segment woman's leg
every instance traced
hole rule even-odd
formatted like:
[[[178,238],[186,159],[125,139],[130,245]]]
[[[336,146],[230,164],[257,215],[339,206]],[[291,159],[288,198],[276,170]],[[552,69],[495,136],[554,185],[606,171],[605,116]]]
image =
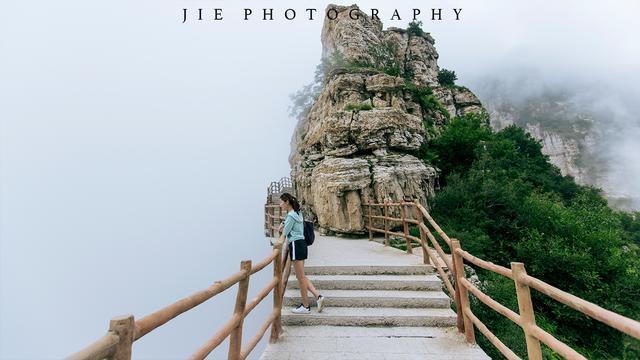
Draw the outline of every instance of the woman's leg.
[[[296,277],[300,288],[301,297],[303,305],[308,308],[309,307],[307,289],[309,283],[304,273],[304,260],[293,260]]]
[[[298,283],[304,282],[305,284],[305,294],[307,290],[311,292],[317,300],[320,294],[310,280],[306,276],[304,272],[304,260],[298,260],[294,262],[296,263],[300,263],[300,270],[298,270],[297,264],[296,267],[296,276],[298,280]],[[299,272],[301,274],[301,278],[297,276]],[[301,292],[302,290],[302,285],[301,287]],[[303,280],[300,279],[302,278]]]
[[[307,287],[309,291],[313,294],[317,300],[320,294],[310,280],[305,276],[305,278],[307,283]]]

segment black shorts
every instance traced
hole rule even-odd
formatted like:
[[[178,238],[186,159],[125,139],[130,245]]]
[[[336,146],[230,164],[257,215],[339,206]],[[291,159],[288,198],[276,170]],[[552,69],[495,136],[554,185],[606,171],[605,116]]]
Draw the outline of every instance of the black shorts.
[[[307,259],[308,253],[306,241],[303,239],[299,240],[296,240],[289,243],[289,256],[291,260],[303,260]]]

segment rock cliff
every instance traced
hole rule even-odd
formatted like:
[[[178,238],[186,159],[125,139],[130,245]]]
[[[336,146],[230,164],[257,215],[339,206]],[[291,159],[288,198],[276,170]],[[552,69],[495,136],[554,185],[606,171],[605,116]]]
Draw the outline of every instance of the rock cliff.
[[[438,84],[438,57],[433,38],[427,33],[394,28],[383,30],[382,23],[358,10],[359,20],[349,18],[349,12],[358,6],[328,6],[338,10],[337,20],[325,20],[322,32],[323,61],[334,65],[327,70],[315,100],[299,121],[293,136],[290,159],[295,189],[306,213],[315,217],[321,229],[341,233],[364,233],[363,203],[370,202],[416,200],[426,205],[428,198],[434,194],[437,170],[417,157],[421,148],[428,145],[429,140],[442,124],[454,116],[483,110],[478,98],[466,88],[454,86],[444,88]]]
[[[550,161],[560,169],[562,174],[572,176],[579,184],[592,186],[602,189],[611,206],[617,209],[635,211],[640,208],[640,188],[628,179],[636,179],[638,172],[635,159],[635,146],[638,130],[627,114],[635,114],[624,107],[617,109],[619,102],[610,98],[603,100],[602,90],[579,84],[566,85],[562,88],[538,85],[526,76],[514,76],[515,80],[499,80],[489,77],[483,79],[474,86],[491,116],[491,125],[496,131],[513,124],[524,129],[541,142],[543,153],[549,156]]]
[[[524,129],[535,138],[539,140],[543,146],[542,151],[544,154],[549,156],[549,160],[560,169],[563,175],[568,175],[573,176],[578,183],[587,184],[591,182],[591,180],[585,169],[578,166],[580,159],[582,146],[588,140],[586,135],[577,131],[570,137],[559,133],[555,131],[545,129],[539,122],[524,122],[522,118],[517,114],[502,110],[498,110],[489,105],[487,108],[490,114],[492,127],[496,130],[500,130],[510,125],[515,124]],[[580,137],[576,138],[579,133]]]
[[[602,170],[598,171],[599,154],[594,145],[601,136],[597,128],[597,121],[584,105],[577,102],[568,91],[556,89],[540,90],[534,93],[524,95],[516,93],[523,90],[511,90],[516,85],[499,83],[491,86],[478,86],[479,94],[483,97],[486,108],[491,117],[491,125],[496,130],[500,130],[510,125],[516,125],[526,130],[543,145],[542,152],[549,156],[550,161],[560,169],[563,174],[573,176],[578,183],[601,186]],[[526,80],[518,85],[527,88]]]

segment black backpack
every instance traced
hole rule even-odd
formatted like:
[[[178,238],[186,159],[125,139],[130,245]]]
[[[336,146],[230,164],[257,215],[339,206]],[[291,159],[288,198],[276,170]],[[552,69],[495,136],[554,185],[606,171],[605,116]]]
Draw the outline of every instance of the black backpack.
[[[314,226],[313,222],[308,221],[304,221],[304,230],[303,228],[304,238],[307,245],[308,246],[312,245],[315,239]]]

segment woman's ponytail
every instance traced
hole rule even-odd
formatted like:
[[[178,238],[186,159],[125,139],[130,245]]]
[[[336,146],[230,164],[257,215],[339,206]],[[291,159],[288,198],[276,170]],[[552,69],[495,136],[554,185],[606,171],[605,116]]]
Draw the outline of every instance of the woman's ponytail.
[[[295,212],[299,214],[300,212],[300,205],[297,199],[292,195],[288,193],[283,193],[280,197],[281,200],[286,202],[290,204]]]

